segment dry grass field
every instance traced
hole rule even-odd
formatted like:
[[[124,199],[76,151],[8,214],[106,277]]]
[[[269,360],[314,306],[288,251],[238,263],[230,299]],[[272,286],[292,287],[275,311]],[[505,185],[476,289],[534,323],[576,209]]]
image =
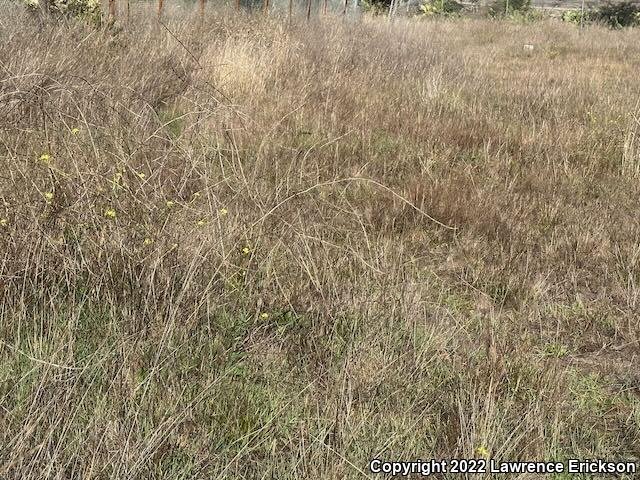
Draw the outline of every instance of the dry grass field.
[[[325,18],[310,22],[210,11],[202,24],[191,14],[167,14],[161,26],[151,12],[107,32],[71,23],[42,22],[2,2],[0,26],[0,479],[333,479],[384,478],[369,473],[369,461],[488,456],[503,460],[597,458],[637,460],[640,456],[640,31],[577,27],[550,20],[531,24],[473,19],[427,21]],[[437,478],[506,478],[486,474]]]

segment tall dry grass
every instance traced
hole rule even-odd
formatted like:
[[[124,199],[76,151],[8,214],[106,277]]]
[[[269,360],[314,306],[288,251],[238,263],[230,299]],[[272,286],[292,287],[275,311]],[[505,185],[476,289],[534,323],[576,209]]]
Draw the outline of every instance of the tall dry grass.
[[[368,476],[368,460],[471,457],[485,450],[500,460],[639,456],[638,343],[639,336],[638,107],[639,33],[588,28],[583,31],[551,21],[527,25],[479,20],[429,22],[326,19],[309,23],[210,12],[199,27],[195,16],[168,12],[162,25],[134,14],[132,22],[107,32],[72,23],[46,23],[3,3],[0,21],[0,446],[0,478],[356,478]]]

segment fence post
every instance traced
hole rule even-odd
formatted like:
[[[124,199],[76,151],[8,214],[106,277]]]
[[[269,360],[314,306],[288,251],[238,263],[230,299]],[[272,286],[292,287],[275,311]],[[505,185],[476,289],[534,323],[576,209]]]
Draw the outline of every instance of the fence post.
[[[269,0],[264,0],[263,5],[263,12],[265,16],[268,15],[269,11]]]
[[[307,10],[306,14],[307,22],[310,21],[311,12],[311,8],[312,0],[307,0]]]
[[[161,18],[163,13],[163,0],[158,0],[158,10],[157,15],[158,13],[158,18]]]
[[[204,18],[205,10],[205,0],[199,0],[199,6],[200,14],[201,18]]]

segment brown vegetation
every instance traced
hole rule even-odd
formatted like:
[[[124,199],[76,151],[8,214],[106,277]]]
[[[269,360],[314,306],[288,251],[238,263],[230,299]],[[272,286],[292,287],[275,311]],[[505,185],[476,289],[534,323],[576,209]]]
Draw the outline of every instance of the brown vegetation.
[[[639,99],[640,33],[590,27],[583,31],[551,21],[529,25],[481,20],[419,22],[368,20],[356,23],[336,18],[288,27],[284,18],[236,16],[222,11],[199,22],[167,12],[164,25],[132,15],[132,22],[117,31],[95,31],[81,25],[40,23],[3,4],[0,40],[0,478],[365,478],[371,458],[397,459],[471,457],[485,450],[499,459],[638,458],[640,413],[638,361],[640,283],[640,142]]]

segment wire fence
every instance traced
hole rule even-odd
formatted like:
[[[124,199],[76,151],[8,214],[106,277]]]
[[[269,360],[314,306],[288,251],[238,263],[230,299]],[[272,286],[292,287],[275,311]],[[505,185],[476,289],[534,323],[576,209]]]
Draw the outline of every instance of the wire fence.
[[[357,15],[361,9],[360,0],[226,0],[226,6],[233,8],[238,12],[242,11],[256,13],[261,13],[266,16],[275,13],[288,15],[290,21],[295,16],[303,16],[307,21],[313,17],[334,15]],[[200,16],[205,17],[208,3],[220,5],[221,0],[171,0],[170,5],[163,0],[101,0],[106,3],[109,19],[113,21],[120,15],[125,15],[128,20],[131,14],[131,5],[155,5],[159,19],[165,14],[168,6],[183,8],[197,8]],[[604,4],[607,0],[531,0],[531,9],[546,11],[552,15],[559,15],[568,10],[580,10],[598,8]],[[417,11],[419,5],[424,0],[390,0],[389,17],[397,16],[403,12]],[[482,13],[489,8],[496,0],[457,0],[468,13]],[[630,0],[634,3],[640,4],[640,0]]]
[[[227,0],[223,3],[219,0],[212,1],[206,0],[173,0],[169,1],[163,0],[102,0],[109,17],[113,21],[122,17],[130,18],[132,11],[141,7],[147,8],[154,6],[157,16],[161,19],[169,10],[177,8],[181,10],[196,9],[201,17],[205,17],[210,6],[225,6],[239,12],[261,13],[266,16],[275,13],[288,15],[290,19],[294,16],[302,16],[309,20],[313,17],[343,15],[343,16],[352,15],[360,10],[360,0]]]

